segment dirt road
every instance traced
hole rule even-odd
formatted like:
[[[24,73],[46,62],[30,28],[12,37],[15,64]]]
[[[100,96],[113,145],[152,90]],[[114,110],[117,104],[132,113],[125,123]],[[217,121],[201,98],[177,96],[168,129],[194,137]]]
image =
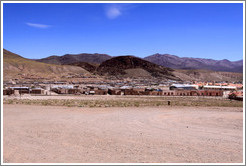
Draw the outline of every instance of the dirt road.
[[[219,107],[215,108],[207,107],[141,107],[135,108],[131,107],[127,108],[77,108],[46,106],[9,105],[5,104],[3,112],[4,117],[3,126],[3,152],[4,162],[9,163],[36,163],[113,163],[190,163],[218,163],[238,163],[243,162],[243,108],[228,108]]]

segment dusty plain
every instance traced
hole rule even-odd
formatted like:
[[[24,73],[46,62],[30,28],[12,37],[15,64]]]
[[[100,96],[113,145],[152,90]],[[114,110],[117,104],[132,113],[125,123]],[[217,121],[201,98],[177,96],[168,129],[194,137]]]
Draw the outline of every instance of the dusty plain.
[[[6,163],[239,163],[243,162],[243,107],[196,107],[182,106],[130,107],[102,107],[102,108],[54,106],[31,105],[15,104],[3,104],[3,162]]]

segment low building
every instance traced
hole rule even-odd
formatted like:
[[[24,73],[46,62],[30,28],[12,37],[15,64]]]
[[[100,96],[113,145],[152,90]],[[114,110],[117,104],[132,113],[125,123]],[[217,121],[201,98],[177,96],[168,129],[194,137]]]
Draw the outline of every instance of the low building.
[[[52,91],[59,94],[77,94],[79,91],[79,89],[75,89],[65,88],[53,88]]]
[[[145,90],[145,88],[135,87],[134,86],[133,90],[139,92],[144,92]]]
[[[121,91],[122,91],[124,95],[139,95],[139,92],[135,90],[131,89],[121,89]]]
[[[30,92],[30,94],[44,94],[44,90],[40,88],[34,88],[36,89],[31,89]]]
[[[149,91],[149,94],[152,95],[157,95],[155,96],[160,95],[161,95],[161,92],[159,91]]]
[[[150,95],[150,92],[152,91],[141,91],[140,90],[139,95]]]
[[[121,95],[121,90],[119,89],[108,89],[108,94],[113,95]]]
[[[243,91],[234,91],[232,92],[228,95],[228,98],[231,99],[243,101]]]
[[[168,91],[164,90],[166,91],[162,91],[162,95],[165,96],[176,96],[176,91],[172,90]]]
[[[52,85],[51,88],[54,89],[60,89],[58,88],[65,89],[73,89],[74,87],[74,85]]]
[[[4,89],[3,91],[3,95],[10,95],[14,94],[14,90],[10,89]]]
[[[194,90],[198,89],[198,85],[194,85],[184,84],[173,84],[168,88],[171,90],[178,90],[176,89],[183,90]]]
[[[102,90],[98,89],[100,90],[95,90],[95,95],[107,95],[108,93],[108,91],[106,90]]]
[[[67,89],[67,93],[70,94],[75,94],[79,92],[79,89]]]
[[[176,92],[176,96],[221,96],[219,97],[223,96],[223,91],[211,90],[188,90],[190,91],[184,90],[179,90],[177,91]]]
[[[222,86],[208,85],[204,85],[203,88],[205,90],[237,90],[237,87],[235,86]]]
[[[13,90],[14,92],[14,94],[18,95],[18,94],[22,95],[20,94],[29,94],[30,92],[30,88],[28,87],[10,87],[9,89]]]

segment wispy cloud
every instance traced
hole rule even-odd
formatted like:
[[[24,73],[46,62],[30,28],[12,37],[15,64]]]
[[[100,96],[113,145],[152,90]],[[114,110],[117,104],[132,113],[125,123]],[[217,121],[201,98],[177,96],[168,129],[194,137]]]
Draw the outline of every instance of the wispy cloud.
[[[26,25],[37,28],[40,28],[45,29],[50,27],[52,26],[44,24],[30,23],[26,23]]]
[[[114,19],[118,17],[124,13],[126,11],[134,7],[133,5],[129,4],[109,4],[111,5],[107,5],[105,9],[105,13],[108,18],[110,19]]]

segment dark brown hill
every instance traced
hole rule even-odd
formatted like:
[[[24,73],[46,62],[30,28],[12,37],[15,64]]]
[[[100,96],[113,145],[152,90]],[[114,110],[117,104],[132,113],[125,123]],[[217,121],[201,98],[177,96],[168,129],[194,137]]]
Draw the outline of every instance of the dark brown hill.
[[[100,54],[94,53],[96,54],[81,53],[83,54],[66,54],[62,56],[52,56],[45,58],[41,59],[37,59],[36,61],[46,63],[52,64],[56,64],[65,65],[74,63],[83,62],[91,63],[95,64],[99,64],[111,58],[112,57],[106,54]]]
[[[164,54],[156,54],[143,58],[148,61],[162,66],[169,67],[175,69],[204,69],[216,71],[234,72],[238,72],[242,73],[243,71],[243,60],[235,61],[230,61],[225,59],[223,60],[204,59],[202,58],[193,58],[181,57],[183,58],[174,55]]]
[[[130,56],[118,56],[120,57],[115,57],[103,62],[97,69],[97,73],[100,75],[119,76],[131,76],[146,77],[144,76],[151,77],[162,77],[164,78],[178,80],[178,78],[173,75],[172,72],[174,70],[158,65],[154,64],[145,60],[136,57]]]

